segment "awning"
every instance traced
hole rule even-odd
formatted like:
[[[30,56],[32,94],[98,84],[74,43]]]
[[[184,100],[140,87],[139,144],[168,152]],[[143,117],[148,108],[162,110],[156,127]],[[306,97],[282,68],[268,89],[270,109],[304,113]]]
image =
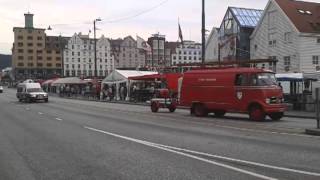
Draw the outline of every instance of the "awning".
[[[88,82],[80,79],[81,78],[74,77],[70,77],[68,78],[61,78],[53,82],[52,83],[53,86],[64,84],[85,84]]]

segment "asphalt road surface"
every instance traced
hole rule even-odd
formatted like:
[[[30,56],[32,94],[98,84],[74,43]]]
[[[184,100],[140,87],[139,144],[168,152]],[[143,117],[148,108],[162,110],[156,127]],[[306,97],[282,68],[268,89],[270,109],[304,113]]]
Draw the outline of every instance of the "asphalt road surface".
[[[251,122],[247,120],[247,116],[232,114],[220,119],[214,117],[202,118],[191,117],[187,110],[179,110],[175,113],[169,113],[165,110],[155,114],[151,112],[149,107],[133,105],[83,101],[51,97],[48,103],[18,103],[13,89],[5,89],[4,93],[0,95],[0,180],[90,180],[125,179],[132,180],[137,179],[141,180],[162,179],[178,180],[215,179],[221,180],[280,179],[296,180],[320,179],[320,137],[307,136],[303,134],[304,129],[316,125],[313,119],[303,119],[285,118],[280,121]]]

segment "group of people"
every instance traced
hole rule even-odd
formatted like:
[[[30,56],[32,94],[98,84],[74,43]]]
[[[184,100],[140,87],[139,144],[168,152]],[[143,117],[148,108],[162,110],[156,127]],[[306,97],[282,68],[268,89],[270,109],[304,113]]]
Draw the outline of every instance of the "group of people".
[[[111,100],[109,101],[115,100],[117,94],[116,90],[116,86],[114,85],[105,85],[102,90],[101,94],[102,98],[102,100]],[[121,100],[123,101],[126,100],[127,96],[127,89],[126,85],[121,85],[118,90],[120,99]]]
[[[90,98],[100,99],[100,89],[98,86],[94,85],[90,84],[92,85],[87,84],[89,85],[63,85],[59,87],[59,94],[60,96],[75,97],[81,96],[85,97]]]

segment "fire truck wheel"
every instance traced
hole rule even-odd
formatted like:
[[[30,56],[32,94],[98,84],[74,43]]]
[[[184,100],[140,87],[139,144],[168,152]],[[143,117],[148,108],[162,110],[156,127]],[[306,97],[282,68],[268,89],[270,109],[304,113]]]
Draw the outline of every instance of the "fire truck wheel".
[[[198,117],[205,117],[209,114],[208,113],[204,105],[202,104],[195,104],[194,107],[194,114]]]
[[[171,113],[175,112],[176,108],[177,107],[171,106],[168,108]]]
[[[250,107],[249,112],[250,119],[254,121],[262,121],[264,120],[266,115],[261,106],[258,105],[254,105]]]
[[[158,112],[159,108],[158,104],[154,102],[151,104],[151,111],[155,113]]]
[[[217,111],[214,111],[215,116],[218,117],[222,117],[227,113],[225,111],[221,110]]]
[[[272,120],[277,121],[278,121],[283,117],[284,113],[283,112],[279,112],[277,113],[273,113],[269,114],[269,116]]]

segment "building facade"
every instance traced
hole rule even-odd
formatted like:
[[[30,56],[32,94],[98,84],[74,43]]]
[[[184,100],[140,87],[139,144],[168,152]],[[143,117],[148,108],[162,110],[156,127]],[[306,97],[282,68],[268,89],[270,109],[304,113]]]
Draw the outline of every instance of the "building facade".
[[[30,78],[39,79],[45,79],[56,76],[62,76],[62,50],[64,46],[63,41],[64,37],[47,37],[45,33],[45,29],[35,28],[33,26],[33,14],[27,13],[29,14],[25,14],[25,27],[13,27],[14,37],[14,41],[12,51],[12,65],[14,73],[15,80],[22,80]]]
[[[202,61],[202,51],[201,47],[202,47],[200,43],[197,43],[193,41],[184,41],[183,44],[180,44],[176,47],[175,52],[176,53],[172,54],[172,64],[173,66],[183,64],[197,63],[201,63]]]
[[[205,57],[206,57],[205,61],[208,62],[214,62],[218,61],[219,56],[218,58],[219,39],[219,28],[214,27],[211,31],[206,42],[206,52]]]
[[[152,67],[165,67],[169,65],[170,65],[171,58],[172,57],[168,55],[168,51],[166,56],[165,45],[166,39],[164,35],[157,34],[153,34],[149,39],[148,37],[148,41],[147,41],[151,48],[151,54],[150,59],[147,60],[147,66]]]
[[[64,70],[65,76],[70,77],[75,77],[75,76],[84,78],[89,77],[93,77],[95,73],[94,43],[94,39],[89,38],[89,35],[83,35],[80,33],[78,34],[74,34],[69,40],[63,53],[64,55]],[[103,36],[97,40],[96,50],[97,76],[102,77],[106,76],[113,71],[115,66],[114,63],[114,59],[111,52],[111,46],[109,40]]]
[[[288,72],[315,72],[320,70],[319,57],[320,59],[320,30],[319,19],[320,13],[318,8],[320,4],[316,3],[299,1],[285,0],[270,0],[257,27],[251,36],[251,50],[252,48],[251,59],[266,58],[274,59],[278,60],[276,68],[277,73]],[[271,65],[265,64],[265,68]]]
[[[129,36],[128,36],[123,39],[110,40],[111,42],[111,47],[113,56],[114,54],[115,61],[114,65],[116,69],[135,69],[140,68],[145,66],[146,57],[146,53],[145,50],[138,48],[137,43],[137,42],[133,37]]]
[[[219,29],[214,28],[209,36],[207,43],[207,55],[206,59],[210,59],[212,63],[212,61],[228,61],[249,60],[251,51],[250,46],[250,36],[259,21],[263,11],[261,10],[243,8],[233,7],[229,7],[223,19]]]

